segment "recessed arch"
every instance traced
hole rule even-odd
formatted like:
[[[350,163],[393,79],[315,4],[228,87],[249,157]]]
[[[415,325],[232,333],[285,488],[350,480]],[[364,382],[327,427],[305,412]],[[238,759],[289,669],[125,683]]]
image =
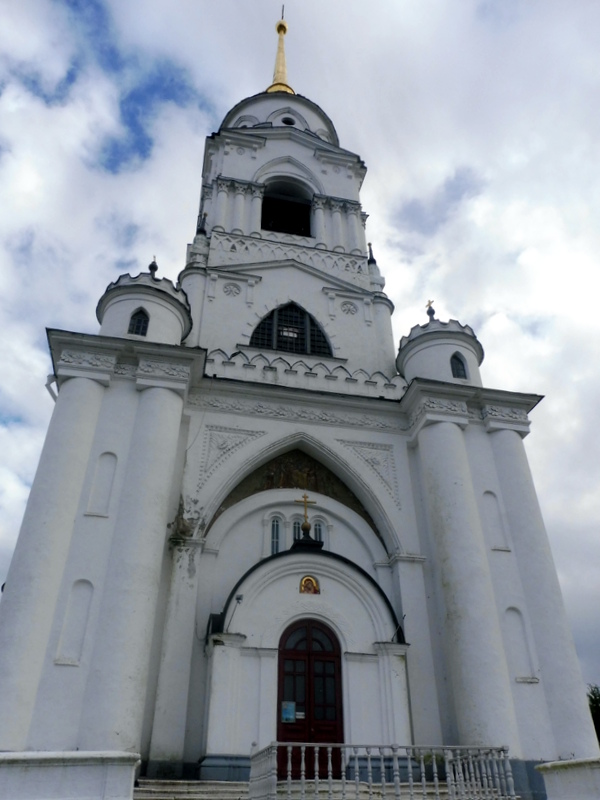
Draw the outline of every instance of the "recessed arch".
[[[287,180],[295,184],[304,191],[304,196],[318,194],[325,195],[324,186],[315,174],[301,162],[290,156],[283,156],[273,159],[260,167],[254,174],[252,178],[253,182],[267,185],[271,182],[279,180]]]
[[[273,125],[284,124],[290,124],[288,123],[283,123],[283,118],[290,118],[294,119],[294,127],[302,130],[306,129],[310,130],[310,127],[305,117],[299,113],[298,109],[288,106],[283,108],[279,108],[267,117],[267,121],[272,123]]]
[[[231,461],[228,466],[232,470],[228,476],[221,474],[205,510],[205,536],[222,512],[221,507],[228,496],[244,479],[270,460],[289,451],[297,449],[309,455],[327,467],[341,479],[364,507],[371,518],[373,530],[377,532],[388,553],[404,552],[398,532],[398,521],[396,516],[393,521],[370,484],[365,479],[347,460],[345,453],[331,449],[323,441],[304,431],[298,431],[268,444],[261,438],[261,445],[256,445],[256,452],[239,465]]]

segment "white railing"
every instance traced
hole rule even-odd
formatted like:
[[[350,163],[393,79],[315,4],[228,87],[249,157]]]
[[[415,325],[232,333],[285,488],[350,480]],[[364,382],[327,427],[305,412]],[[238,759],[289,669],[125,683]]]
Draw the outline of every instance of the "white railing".
[[[275,742],[251,756],[249,800],[364,800],[492,800],[510,800],[516,797],[507,748],[443,747],[293,743]]]

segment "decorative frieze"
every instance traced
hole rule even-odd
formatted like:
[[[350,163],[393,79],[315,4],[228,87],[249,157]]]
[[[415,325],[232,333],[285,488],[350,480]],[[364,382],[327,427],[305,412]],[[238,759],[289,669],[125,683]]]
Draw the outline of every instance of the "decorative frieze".
[[[354,414],[335,412],[320,408],[303,407],[299,405],[270,403],[256,400],[248,400],[211,394],[207,395],[198,391],[191,391],[188,397],[188,405],[221,412],[248,415],[274,419],[293,420],[323,424],[357,428],[358,427],[395,432],[401,430],[399,424],[367,414]]]
[[[261,237],[226,233],[213,230],[208,267],[287,260],[294,260],[351,281],[364,288],[370,288],[370,280],[366,256],[354,254],[350,255],[329,250],[315,248],[313,240],[306,239],[306,245],[290,242],[288,234],[280,234],[273,232],[261,232]]]
[[[80,351],[78,350],[63,350],[57,366],[81,367],[106,371],[112,371],[116,363],[116,355]]]
[[[455,400],[429,396],[431,397],[423,397],[417,406],[412,412],[409,417],[409,428],[419,426],[427,415],[433,415],[436,421],[440,421],[445,418],[449,421],[468,420],[468,412],[467,403],[462,400]]]
[[[190,366],[185,364],[147,359],[140,359],[136,374],[146,377],[165,378],[175,379],[181,381],[187,381],[190,376]]]

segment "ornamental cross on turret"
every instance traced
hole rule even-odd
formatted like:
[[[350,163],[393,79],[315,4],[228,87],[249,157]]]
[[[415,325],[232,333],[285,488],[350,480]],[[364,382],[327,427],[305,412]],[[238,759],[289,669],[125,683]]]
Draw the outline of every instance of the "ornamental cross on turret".
[[[308,496],[305,492],[301,499],[294,501],[297,503],[304,503],[304,522],[308,524],[308,504],[316,504],[316,501],[312,501],[308,499]]]

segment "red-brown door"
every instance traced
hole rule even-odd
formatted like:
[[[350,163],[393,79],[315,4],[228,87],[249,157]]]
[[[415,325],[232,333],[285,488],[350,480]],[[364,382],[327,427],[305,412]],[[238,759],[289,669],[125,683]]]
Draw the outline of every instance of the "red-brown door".
[[[279,646],[278,712],[277,739],[282,742],[343,743],[343,727],[341,689],[341,665],[340,648],[337,638],[331,629],[322,623],[312,620],[301,620],[290,626],[282,635]],[[311,748],[306,754],[305,772],[308,778],[314,776],[314,753]],[[292,764],[294,778],[300,776],[300,751],[294,748]],[[281,749],[279,756],[279,777],[285,777],[287,769],[287,754]],[[322,776],[327,776],[327,751],[319,752],[319,771]],[[339,776],[340,764],[339,751],[333,751],[333,771]]]

